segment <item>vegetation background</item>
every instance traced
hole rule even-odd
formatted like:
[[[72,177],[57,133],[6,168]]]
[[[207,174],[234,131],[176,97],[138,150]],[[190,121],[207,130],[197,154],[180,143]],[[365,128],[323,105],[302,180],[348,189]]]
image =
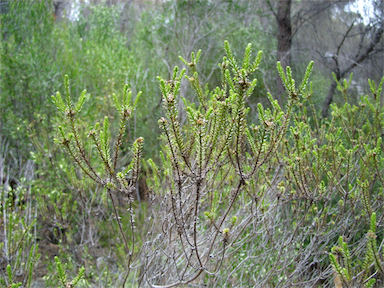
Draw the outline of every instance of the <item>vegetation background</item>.
[[[322,1],[269,0],[185,1],[72,0],[32,1],[1,0],[0,89],[0,243],[0,285],[7,287],[65,287],[69,282],[80,287],[162,286],[172,285],[198,287],[332,287],[383,286],[383,205],[384,146],[381,140],[384,134],[384,102],[380,87],[384,74],[383,1]],[[59,114],[51,98],[57,91],[76,100],[85,88],[84,103],[78,116],[69,140],[77,133],[86,157],[98,175],[109,175],[108,181],[93,181],[65,148],[59,127],[70,127],[67,108]],[[125,177],[130,181],[126,195],[119,190],[115,170],[108,174],[93,145],[86,136],[96,122],[102,122],[106,115],[108,119],[112,142],[105,141],[113,156],[119,146],[120,154],[116,166],[124,171],[131,168]],[[229,138],[220,153],[213,149],[212,131],[213,127]],[[121,128],[121,110],[116,110],[115,93],[129,106],[129,121]],[[203,165],[206,169],[200,199],[194,176]],[[198,251],[207,257],[207,243],[211,243],[213,261],[203,266]],[[169,136],[161,123],[177,124],[182,132]],[[185,200],[174,200],[179,210],[172,206],[172,192],[178,184]],[[255,57],[260,49],[264,52],[257,69],[245,61]],[[139,180],[135,180],[135,170],[129,164],[137,156],[141,165]],[[306,87],[307,64],[314,60],[310,86]],[[216,111],[223,111],[221,126],[213,126]],[[189,249],[184,247],[193,233],[196,241]],[[188,200],[197,205],[192,218]],[[224,130],[237,122],[238,132]],[[114,147],[122,128],[125,135]],[[225,109],[215,102],[220,100],[228,103]],[[249,42],[255,52],[244,52]],[[134,260],[127,266],[127,257],[131,252]],[[218,165],[218,170],[209,170],[210,164]],[[204,162],[197,154],[205,150]],[[199,147],[195,139],[206,139]],[[198,118],[208,125],[197,126]],[[281,62],[281,70],[276,70],[276,61]],[[178,74],[185,67],[186,78]],[[294,87],[289,70],[297,81]],[[137,139],[145,138],[143,148]],[[130,102],[123,95],[131,92]],[[69,87],[64,80],[66,74],[70,82]],[[225,39],[231,45],[224,49]],[[305,85],[297,85],[304,78]],[[170,156],[175,149],[177,157]]]

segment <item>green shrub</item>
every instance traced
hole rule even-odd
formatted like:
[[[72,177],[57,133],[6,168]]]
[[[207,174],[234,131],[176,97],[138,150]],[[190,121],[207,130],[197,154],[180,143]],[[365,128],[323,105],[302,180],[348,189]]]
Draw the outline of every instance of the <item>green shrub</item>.
[[[326,283],[332,280],[331,267],[328,261],[328,247],[335,244],[341,233],[357,244],[364,240],[363,230],[370,222],[372,211],[377,211],[383,196],[382,174],[384,161],[382,153],[383,111],[379,101],[382,83],[377,88],[372,84],[373,104],[366,96],[358,107],[347,104],[342,107],[333,106],[333,117],[329,120],[320,119],[312,101],[312,84],[306,87],[313,63],[309,65],[301,84],[296,88],[290,68],[285,71],[278,64],[278,71],[290,97],[284,110],[268,95],[272,108],[265,108],[259,103],[256,123],[248,125],[246,99],[251,96],[257,81],[251,77],[258,67],[261,57],[259,52],[255,61],[250,61],[251,45],[247,46],[241,66],[237,63],[227,42],[225,46],[226,55],[219,66],[222,72],[222,85],[212,90],[202,88],[196,67],[201,56],[200,51],[189,60],[181,59],[189,68],[190,76],[176,67],[170,80],[159,79],[166,115],[158,121],[163,131],[162,138],[163,148],[161,169],[151,160],[147,161],[154,175],[147,182],[157,200],[156,206],[150,208],[148,222],[151,229],[145,241],[134,242],[135,229],[133,208],[127,209],[131,218],[131,241],[124,241],[129,261],[126,270],[129,274],[133,267],[140,267],[139,273],[129,281],[138,281],[138,285],[163,285],[167,287],[197,283],[213,286],[299,285],[303,283]],[[128,181],[136,181],[141,148],[141,140],[132,147],[133,162],[125,168],[123,174],[116,172],[115,160],[121,143],[121,133],[111,145],[107,117],[99,133],[97,127],[90,132],[94,145],[93,152],[99,155],[103,169],[97,170],[85,156],[89,154],[83,147],[91,147],[80,141],[74,116],[78,114],[67,93],[67,104],[55,96],[54,101],[67,118],[69,133],[62,131],[61,142],[84,173],[111,191],[130,194],[132,204],[135,186]],[[181,125],[177,102],[180,92],[181,80],[186,77],[200,102],[196,105],[183,98],[188,124]],[[116,105],[123,121],[126,111],[132,111],[128,96],[123,96],[123,103],[116,99]],[[119,224],[121,236],[125,232]],[[349,87],[339,85],[343,91]]]
[[[369,80],[371,94],[351,103],[349,88],[352,77],[338,84],[342,97],[336,100],[330,119],[320,118],[318,108],[321,75],[307,86],[312,64],[308,66],[300,85],[296,85],[289,67],[284,71],[278,64],[278,71],[288,93],[286,107],[280,107],[265,90],[274,76],[268,77],[273,55],[266,44],[274,41],[260,36],[256,20],[245,29],[237,19],[244,9],[233,4],[197,2],[192,14],[187,1],[163,4],[164,11],[147,9],[143,14],[100,5],[85,6],[77,20],[53,23],[51,1],[11,1],[8,12],[2,16],[3,40],[1,44],[1,135],[10,142],[11,150],[3,163],[1,197],[2,241],[0,267],[2,286],[30,285],[36,263],[40,263],[37,241],[45,241],[39,233],[48,224],[57,254],[64,264],[43,253],[47,269],[45,279],[48,286],[69,285],[67,278],[79,279],[78,286],[169,286],[203,285],[211,287],[248,287],[333,286],[338,278],[346,286],[382,287],[382,254],[383,225],[382,221],[384,146],[382,142],[384,111],[380,103],[383,81],[378,86]],[[244,39],[253,41],[266,52],[267,61],[261,62],[261,53],[253,54],[249,44],[240,62],[237,56]],[[148,203],[137,200],[138,176],[145,174],[150,193]],[[27,170],[37,177],[25,177],[12,171],[23,170],[23,159],[32,158],[35,166]],[[55,90],[66,91],[53,97],[60,114],[55,113],[47,98]],[[217,59],[222,59],[221,38],[227,35],[233,45],[225,44],[225,58],[216,66]],[[17,179],[18,185],[10,188],[4,179]],[[75,278],[81,265],[85,268],[83,278]],[[173,68],[179,54],[183,69]],[[31,222],[31,211],[37,211],[37,222]],[[198,45],[204,52],[190,54]],[[158,77],[159,87],[154,75],[168,75],[165,79]],[[165,113],[159,111],[161,97]],[[76,102],[71,95],[81,95]],[[212,30],[216,36],[207,39]],[[123,94],[114,95],[122,87]],[[33,152],[27,134],[34,145]],[[228,34],[228,27],[236,31]]]

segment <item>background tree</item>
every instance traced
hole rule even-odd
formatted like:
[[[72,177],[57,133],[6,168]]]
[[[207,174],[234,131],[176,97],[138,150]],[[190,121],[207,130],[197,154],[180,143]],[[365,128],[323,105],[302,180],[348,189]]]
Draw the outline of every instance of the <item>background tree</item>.
[[[268,9],[274,16],[277,26],[277,31],[276,35],[277,39],[277,60],[280,61],[283,67],[290,66],[291,64],[291,59],[293,38],[303,25],[317,15],[331,8],[331,7],[339,1],[327,2],[329,1],[302,1],[282,0],[272,2],[268,0],[266,2]],[[283,84],[278,78],[277,83],[276,97],[281,104],[282,102],[282,96],[285,91]]]
[[[298,63],[302,60],[314,58],[327,67],[329,71],[333,72],[338,80],[344,77],[355,68],[382,50],[380,40],[383,33],[383,21],[382,10],[383,1],[379,0],[369,2],[365,5],[372,5],[372,12],[364,16],[351,11],[351,7],[356,1],[287,1],[283,0],[274,2],[266,0],[265,8],[272,13],[277,25],[276,31],[277,43],[277,60],[281,62],[284,67],[291,64],[291,58],[295,59],[294,63]],[[329,106],[332,101],[336,86],[336,82],[332,81],[322,107],[322,116],[326,117]],[[276,83],[276,97],[281,104],[284,88],[279,79]],[[269,15],[262,12],[261,17]]]
[[[267,3],[276,20],[277,26],[277,60],[281,62],[281,63],[284,68],[291,65],[291,57],[292,35],[291,10],[292,0],[281,0],[277,1],[277,14],[274,10],[269,0],[267,0]],[[277,78],[277,86],[276,97],[280,105],[282,104],[282,96],[285,91],[283,83]]]
[[[355,68],[376,54],[383,51],[383,41],[381,41],[384,29],[384,20],[383,16],[384,0],[377,1],[372,1],[371,3],[373,10],[371,15],[369,15],[369,21],[366,25],[359,14],[357,19],[349,20],[343,17],[331,19],[330,24],[334,21],[338,27],[344,27],[344,32],[339,33],[339,36],[335,35],[335,39],[338,39],[336,47],[333,47],[327,51],[329,55],[326,55],[332,59],[330,67],[335,76],[338,81],[343,78]],[[322,116],[327,118],[330,103],[332,103],[337,83],[333,81],[325,98],[322,109]]]

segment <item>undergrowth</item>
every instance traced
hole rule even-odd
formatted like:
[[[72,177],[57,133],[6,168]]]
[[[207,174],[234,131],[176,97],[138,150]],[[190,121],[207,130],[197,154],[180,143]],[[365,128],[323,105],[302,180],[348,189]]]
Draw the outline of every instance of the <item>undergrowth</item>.
[[[41,145],[39,163],[59,172],[60,179],[67,182],[57,194],[45,196],[51,210],[45,217],[55,216],[57,241],[67,252],[76,250],[68,262],[76,262],[69,277],[64,264],[56,257],[56,285],[86,287],[102,286],[117,287],[177,287],[204,285],[208,287],[361,287],[381,287],[383,283],[383,246],[384,146],[383,142],[384,110],[380,100],[384,79],[377,85],[369,80],[372,95],[362,97],[357,105],[348,104],[348,89],[352,78],[337,85],[344,98],[344,106],[332,105],[332,118],[322,119],[312,100],[315,92],[309,79],[313,66],[311,61],[300,83],[295,81],[290,67],[283,69],[278,62],[277,70],[289,96],[286,105],[282,108],[270,93],[266,94],[270,104],[265,107],[259,103],[253,116],[247,105],[258,85],[254,76],[261,62],[262,51],[254,55],[249,44],[241,61],[235,58],[229,44],[224,42],[225,55],[219,66],[221,73],[221,85],[212,89],[200,82],[199,73],[200,50],[188,59],[180,58],[186,69],[175,67],[169,80],[157,77],[163,99],[164,116],[157,121],[163,133],[158,137],[162,144],[160,163],[142,156],[144,138],[138,137],[127,150],[127,127],[140,100],[141,91],[135,94],[127,84],[120,95],[112,95],[119,118],[105,116],[101,124],[92,125],[81,118],[82,108],[92,96],[83,91],[75,102],[71,94],[69,76],[65,76],[63,97],[59,91],[52,99],[62,118],[49,165],[40,156],[48,152],[35,129],[30,127],[36,145]],[[3,185],[1,215],[4,225],[1,248],[1,284],[5,287],[30,286],[35,264],[40,261],[31,231],[37,222],[24,223],[19,213],[28,206],[12,202],[11,192],[21,194]],[[89,256],[87,250],[76,251],[77,246],[92,247],[91,242],[97,234],[101,249],[108,247],[112,252],[106,257]],[[139,178],[144,176],[149,190],[147,202],[139,201]],[[197,101],[191,102],[181,92],[182,81],[188,81]],[[63,148],[72,161],[54,159]],[[34,195],[41,207],[44,192],[40,191]],[[16,279],[13,272],[21,270],[24,278]]]

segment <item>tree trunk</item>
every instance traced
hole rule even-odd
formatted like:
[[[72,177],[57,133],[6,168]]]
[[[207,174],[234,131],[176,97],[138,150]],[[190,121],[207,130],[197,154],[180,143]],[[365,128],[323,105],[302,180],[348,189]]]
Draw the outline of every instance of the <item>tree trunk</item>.
[[[291,0],[279,0],[278,11],[276,17],[277,22],[278,26],[278,38],[277,57],[281,64],[284,69],[288,66],[290,66],[291,58],[292,33],[291,18]],[[277,99],[280,105],[282,104],[282,96],[285,92],[284,86],[280,78],[278,76],[277,83]]]
[[[332,102],[334,93],[337,86],[337,83],[334,81],[333,81],[328,92],[325,100],[324,103],[322,110],[322,117],[325,118],[326,118],[328,114],[328,110],[330,105]]]

